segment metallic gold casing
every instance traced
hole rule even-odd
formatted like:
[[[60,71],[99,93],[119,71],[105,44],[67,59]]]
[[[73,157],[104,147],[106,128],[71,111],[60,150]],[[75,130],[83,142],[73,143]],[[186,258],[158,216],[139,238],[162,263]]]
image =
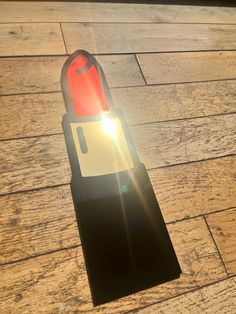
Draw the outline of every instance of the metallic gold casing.
[[[108,118],[104,117],[103,119],[96,121],[73,123],[70,124],[81,172],[83,177],[92,176],[98,176],[108,174],[115,173],[133,168],[134,164],[119,117]],[[86,147],[86,151],[83,151],[77,129],[82,130]]]

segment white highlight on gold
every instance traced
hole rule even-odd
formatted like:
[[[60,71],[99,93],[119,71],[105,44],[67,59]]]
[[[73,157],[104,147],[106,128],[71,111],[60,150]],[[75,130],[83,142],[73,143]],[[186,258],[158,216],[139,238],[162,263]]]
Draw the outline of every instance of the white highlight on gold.
[[[115,139],[117,133],[116,130],[116,124],[114,120],[115,119],[110,119],[104,116],[103,115],[102,128],[105,133],[109,135],[114,139]]]

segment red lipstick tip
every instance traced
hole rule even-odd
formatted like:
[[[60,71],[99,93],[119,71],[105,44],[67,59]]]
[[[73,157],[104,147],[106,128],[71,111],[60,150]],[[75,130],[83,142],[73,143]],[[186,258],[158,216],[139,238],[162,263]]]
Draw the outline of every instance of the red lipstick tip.
[[[74,60],[72,63],[73,63],[77,70],[79,70],[85,67],[88,62],[88,58],[85,56],[81,54],[82,55],[80,55],[76,58]]]

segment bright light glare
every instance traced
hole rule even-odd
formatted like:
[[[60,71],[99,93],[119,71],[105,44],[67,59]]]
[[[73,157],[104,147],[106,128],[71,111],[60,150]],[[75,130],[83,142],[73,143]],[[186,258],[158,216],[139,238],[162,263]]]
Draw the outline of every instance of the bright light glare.
[[[113,138],[115,138],[116,134],[116,125],[114,120],[106,118],[105,116],[103,119],[102,125],[103,131],[109,135]]]

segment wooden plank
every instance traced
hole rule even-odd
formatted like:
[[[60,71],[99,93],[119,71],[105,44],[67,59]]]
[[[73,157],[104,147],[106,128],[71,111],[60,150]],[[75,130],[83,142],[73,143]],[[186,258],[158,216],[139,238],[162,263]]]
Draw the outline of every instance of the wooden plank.
[[[0,258],[0,264],[15,261],[65,248],[80,244],[77,225],[70,190],[70,185],[32,191],[31,192],[8,195],[0,198],[0,226],[0,249],[1,253]]]
[[[0,20],[3,22],[85,22],[138,22],[167,23],[230,23],[235,24],[236,14],[235,8],[213,7],[204,6],[204,8],[196,6],[170,5],[152,4],[108,3],[72,3],[60,2],[38,3],[16,2],[0,1]]]
[[[138,55],[138,59],[146,80],[148,84],[164,84],[168,83],[191,82],[226,79],[236,79],[236,51],[230,52],[198,52],[172,53],[166,54],[162,53],[158,54],[142,54]]]
[[[0,95],[6,94],[29,93],[57,91],[61,89],[60,86],[60,75],[62,66],[66,59],[65,57],[26,57],[22,58],[1,58],[0,61]]]
[[[62,94],[61,92],[54,92],[56,93],[36,94],[31,94],[11,96],[1,96],[0,99],[1,120],[0,129],[0,138],[2,139],[43,135],[62,133],[62,129],[61,125],[62,117],[66,112]]]
[[[207,221],[220,252],[221,255],[224,261],[225,265],[227,269],[230,274],[236,274],[236,249],[235,245],[236,241],[236,208],[230,210],[214,214],[208,215],[207,217]]]
[[[124,110],[127,120],[130,125],[186,118],[190,118],[203,116],[236,112],[236,99],[235,95],[236,85],[236,81],[230,81],[209,82],[201,83],[179,84],[167,86],[163,85],[157,86],[145,86],[125,88],[115,88],[111,90],[115,105]],[[62,132],[61,124],[62,116],[65,112],[65,108],[62,96],[60,92],[55,93],[7,96],[0,97],[0,106],[2,121],[0,125],[0,139],[4,139],[60,133]]]
[[[70,189],[69,185],[8,195],[0,197],[0,238],[2,239],[0,243],[0,264],[14,261],[32,256],[43,254],[64,248],[70,247],[80,243],[77,230]],[[235,192],[236,187],[234,182],[236,158],[232,157],[227,157],[217,160],[212,160],[196,163],[149,171],[149,174],[163,214],[166,222],[174,221],[180,219],[192,217],[197,215],[204,214],[236,205]],[[68,184],[70,179],[67,175]]]
[[[130,22],[175,23],[236,23],[236,12],[235,8],[219,7],[209,7],[170,5],[122,3],[90,3],[42,2],[15,2],[1,1],[0,5],[1,19],[2,22]]]
[[[215,281],[227,277],[225,271],[217,252],[204,220],[199,218],[190,221],[186,221],[167,226],[169,231],[181,265],[183,273],[180,279],[166,284],[149,289],[101,306],[93,308],[91,301],[81,248],[65,250],[16,263],[5,265],[0,267],[1,276],[0,287],[0,301],[2,313],[27,313],[30,307],[30,312],[45,313],[69,313],[77,311],[81,313],[89,311],[93,312],[112,313],[123,312],[139,306],[147,305],[170,296],[174,296],[189,290]]]
[[[124,110],[129,124],[138,124],[187,118],[197,117],[218,114],[236,112],[236,96],[235,92],[236,88],[236,81],[228,81],[210,82],[198,83],[180,84],[153,86],[145,86],[117,89],[112,89],[112,94],[115,104]]]
[[[236,153],[236,144],[235,146],[236,137],[235,122],[236,114],[218,116],[183,120],[148,124],[142,126],[138,125],[130,128],[141,160],[143,161],[147,168],[153,168],[171,165],[223,156]]]
[[[39,23],[35,24],[31,23],[16,24],[0,24],[0,55],[3,56],[31,55],[49,55],[64,54],[66,53],[62,36],[61,32],[60,25],[55,23]]]
[[[223,50],[236,49],[236,25],[189,24],[186,28],[186,24],[123,24],[87,23],[63,23],[62,26],[65,42],[68,52],[71,53],[79,46],[93,53],[116,53],[120,52],[124,53],[143,52],[165,52],[182,51],[215,50]],[[153,71],[156,70],[154,66]]]
[[[192,313],[196,314],[207,313],[219,313],[221,314],[234,313],[236,309],[235,294],[236,296],[236,282],[235,278],[231,278],[209,286],[193,292],[190,292],[181,296],[156,304],[147,307],[142,309],[137,309],[134,313],[144,313],[148,314],[157,313],[166,313],[170,314],[181,313]]]
[[[156,54],[139,55],[141,64],[148,83],[169,83],[185,81],[195,81],[234,78],[236,69],[236,53],[232,52],[223,52],[221,53],[210,52],[206,53],[191,53],[188,60],[185,53],[174,54],[176,56],[174,60],[172,54],[158,54],[158,58]],[[66,57],[25,57],[23,58],[4,58],[0,60],[0,70],[1,74],[0,81],[0,95],[8,94],[27,93],[55,91],[60,91],[60,74],[62,66]],[[111,56],[99,56],[98,59],[104,70],[110,87],[145,85],[141,74],[135,59],[133,55],[113,55]],[[186,71],[182,72],[182,66],[186,67],[191,65],[191,69],[186,74]],[[158,68],[158,73],[151,70],[156,67]],[[145,59],[147,63],[142,62],[144,56]],[[208,73],[205,69],[211,69]],[[151,79],[148,70],[153,77]],[[154,62],[150,64],[149,60]]]
[[[0,166],[1,180],[0,187],[1,193],[7,193],[43,187],[60,184],[68,183],[70,178],[70,172],[67,154],[63,135],[55,135],[55,136],[28,138],[19,140],[5,141],[0,143]]]
[[[187,164],[177,165],[172,167],[157,169],[149,171],[149,174],[159,203],[166,222],[168,222],[183,219],[227,208],[234,207],[236,203],[236,186],[235,182],[236,168],[236,157],[226,157],[219,159]]]
[[[58,91],[61,89],[60,84],[60,79],[61,69],[67,57],[24,57],[22,58],[4,58],[0,59],[0,95],[7,94],[16,94],[41,92]],[[97,58],[101,64],[106,75],[110,87],[125,86],[145,85],[141,72],[134,56],[132,55],[112,55],[110,56],[100,56]]]
[[[145,164],[147,168],[152,168],[189,162],[199,160],[224,156],[236,153],[235,136],[235,120],[236,114],[217,116],[205,118],[200,118],[148,124],[130,127],[140,158]],[[14,140],[0,142],[0,167],[1,177],[0,188],[1,194],[54,185],[67,183],[70,176],[67,154],[63,135],[55,135],[39,138],[29,138]]]

